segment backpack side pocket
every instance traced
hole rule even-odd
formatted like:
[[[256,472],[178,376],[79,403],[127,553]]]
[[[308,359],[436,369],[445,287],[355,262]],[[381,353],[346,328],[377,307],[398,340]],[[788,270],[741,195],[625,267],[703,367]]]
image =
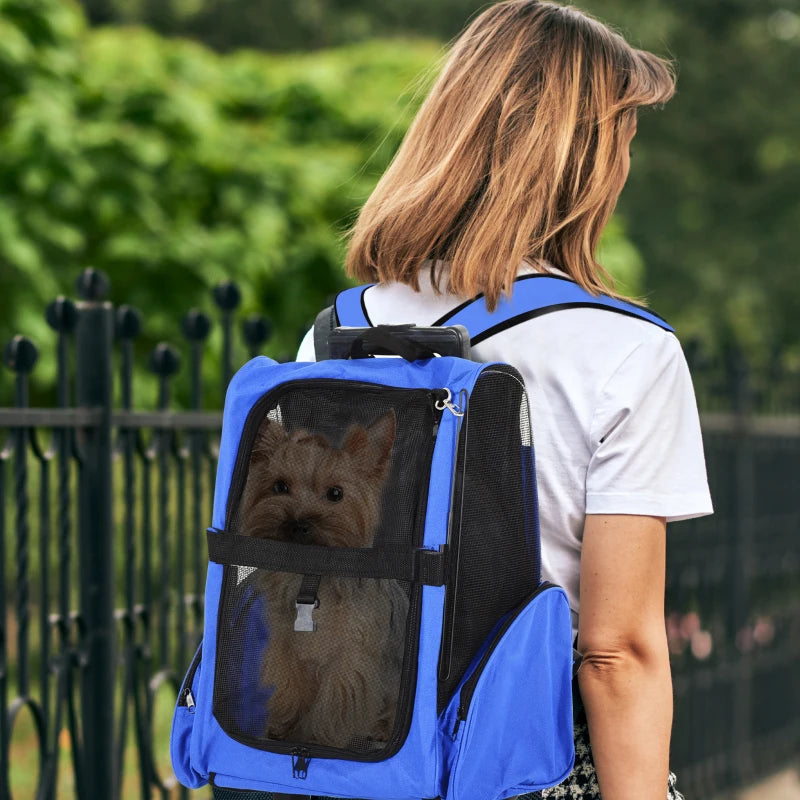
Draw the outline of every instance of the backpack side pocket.
[[[202,641],[192,660],[179,692],[174,713],[170,741],[170,752],[173,769],[180,783],[189,788],[198,788],[207,784],[207,778],[197,773],[191,766],[191,739],[195,716],[196,694],[200,679],[202,656]]]
[[[495,800],[552,786],[563,780],[572,769],[574,757],[571,680],[572,658],[570,612],[563,589],[551,584],[542,584],[530,598],[507,617],[495,631],[452,698],[442,717],[442,727],[451,740],[450,772],[446,800],[466,800],[475,796]]]

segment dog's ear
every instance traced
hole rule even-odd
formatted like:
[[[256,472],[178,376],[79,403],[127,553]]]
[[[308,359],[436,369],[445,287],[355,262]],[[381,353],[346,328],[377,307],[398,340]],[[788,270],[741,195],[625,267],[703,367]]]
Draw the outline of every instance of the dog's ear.
[[[257,432],[255,441],[251,453],[250,463],[254,464],[267,462],[277,447],[288,441],[288,435],[283,425],[266,417]]]
[[[354,425],[348,431],[344,439],[343,449],[360,462],[361,468],[369,472],[376,472],[383,475],[388,467],[396,432],[395,411],[391,410],[367,428],[360,425]]]

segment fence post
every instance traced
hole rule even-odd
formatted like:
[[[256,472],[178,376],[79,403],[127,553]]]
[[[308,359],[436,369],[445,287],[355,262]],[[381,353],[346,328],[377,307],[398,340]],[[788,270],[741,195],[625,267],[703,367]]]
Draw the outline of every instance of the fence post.
[[[232,355],[233,340],[232,335],[232,314],[239,306],[241,302],[241,293],[238,287],[232,281],[226,281],[217,285],[212,292],[216,304],[222,313],[223,348],[222,359],[222,391],[221,396],[223,406],[225,399],[228,385],[233,374]]]
[[[113,306],[105,300],[109,283],[103,274],[95,270],[87,270],[78,278],[77,289],[83,300],[78,303],[79,315],[76,330],[76,386],[77,406],[103,410],[101,422],[96,426],[84,429],[81,439],[81,459],[79,483],[79,550],[80,612],[82,624],[84,662],[81,677],[81,711],[83,735],[83,767],[86,798],[92,800],[114,797],[114,671],[113,572],[112,547],[113,533],[111,469],[112,450],[111,427],[112,377],[111,359],[114,325]]]

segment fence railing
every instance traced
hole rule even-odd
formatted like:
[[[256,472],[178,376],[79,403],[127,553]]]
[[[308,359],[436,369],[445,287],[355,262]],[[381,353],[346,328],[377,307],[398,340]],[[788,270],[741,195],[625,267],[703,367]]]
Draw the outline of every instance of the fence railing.
[[[141,332],[141,314],[127,306],[113,307],[106,299],[109,287],[103,275],[89,269],[79,278],[79,302],[59,298],[45,314],[56,339],[55,407],[29,408],[30,378],[38,357],[34,344],[16,336],[4,350],[5,374],[13,385],[13,405],[0,411],[0,799],[35,797],[39,800],[188,796],[174,784],[168,760],[168,726],[179,681],[202,631],[205,556],[203,532],[210,519],[221,413],[201,410],[204,381],[203,356],[212,318],[197,310],[186,314],[181,325],[188,357],[190,411],[170,411],[179,351],[163,343],[151,353],[148,366],[159,382],[157,408],[147,412],[133,409],[134,345]],[[752,416],[748,374],[741,369],[728,381],[733,395],[703,419],[707,459],[716,515],[671,526],[668,538],[667,628],[672,654],[676,704],[671,763],[687,796],[707,798],[747,783],[797,755],[800,744],[800,566],[800,416]],[[223,391],[233,371],[238,289],[226,283],[213,291],[222,333],[220,384]],[[259,351],[270,329],[264,320],[250,318],[241,329],[250,355]],[[0,401],[10,388],[0,377]]]

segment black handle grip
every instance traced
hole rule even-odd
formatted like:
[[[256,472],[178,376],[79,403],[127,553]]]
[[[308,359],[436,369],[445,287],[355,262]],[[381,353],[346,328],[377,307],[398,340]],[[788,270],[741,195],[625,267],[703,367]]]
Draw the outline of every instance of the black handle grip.
[[[402,357],[411,362],[436,356],[450,356],[469,358],[470,349],[469,334],[464,326],[440,327],[419,327],[412,325],[380,325],[373,328],[336,328],[330,332],[328,343],[329,357],[342,359],[371,357],[377,355],[394,355]]]

